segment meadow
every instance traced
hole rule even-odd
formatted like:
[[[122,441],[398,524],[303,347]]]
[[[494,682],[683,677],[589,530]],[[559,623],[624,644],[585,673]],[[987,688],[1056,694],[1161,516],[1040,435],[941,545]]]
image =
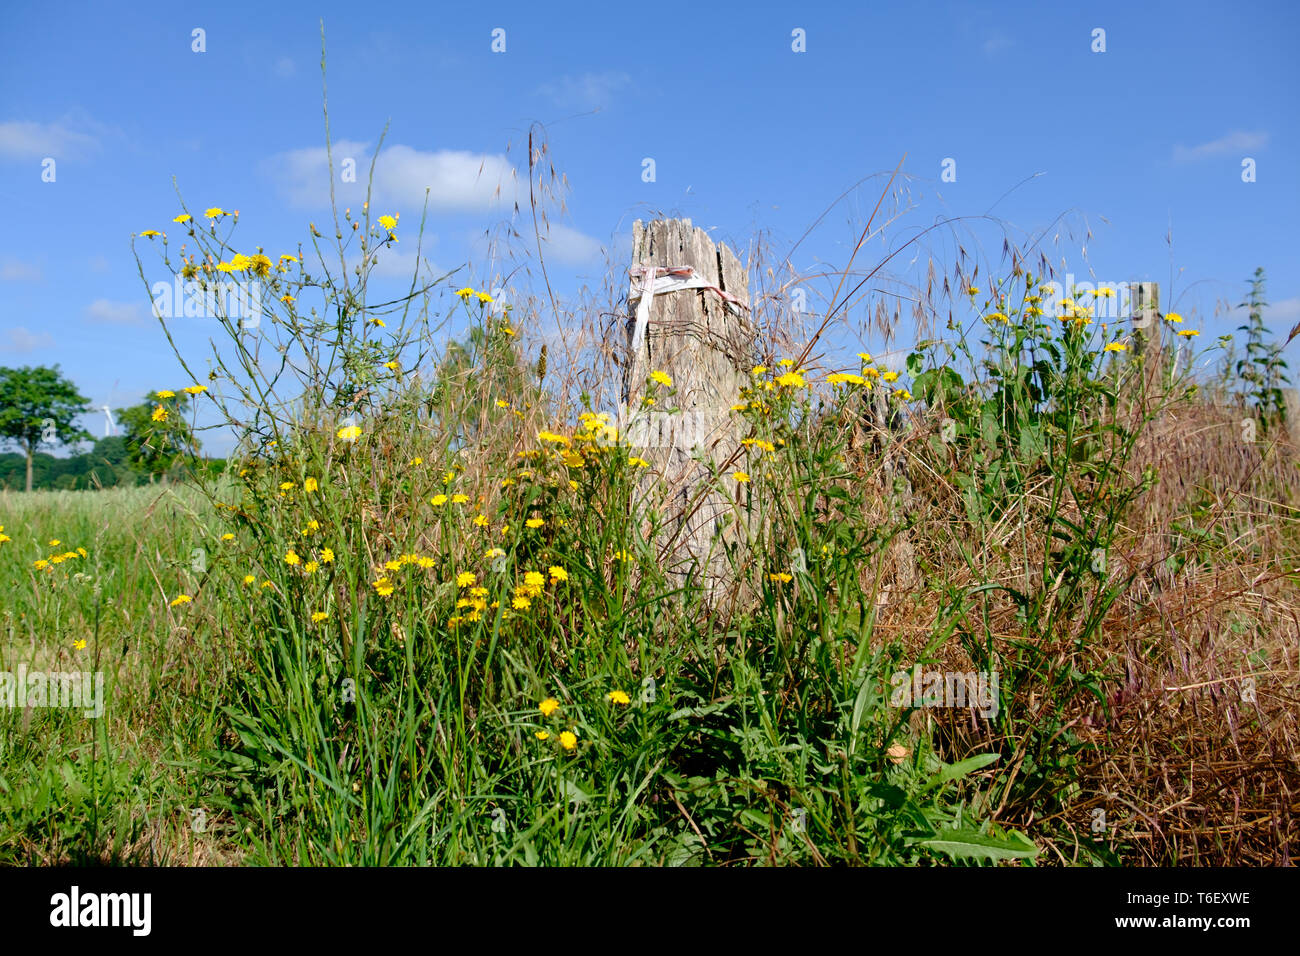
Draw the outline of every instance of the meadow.
[[[566,316],[577,343],[548,357],[529,344],[537,304],[501,308],[490,290],[462,285],[440,315],[425,286],[399,302],[369,303],[366,270],[398,238],[398,217],[346,213],[335,234],[341,253],[361,259],[356,278],[335,270],[320,232],[276,260],[235,235],[238,217],[215,207],[176,215],[192,251],[176,260],[161,231],[144,237],[168,269],[204,283],[234,274],[262,281],[275,308],[254,336],[229,316],[210,372],[170,385],[216,405],[242,439],[224,475],[168,484],[78,492],[0,493],[1,670],[103,671],[108,701],[100,720],[67,708],[0,708],[0,861],[11,864],[354,865],[1186,865],[1287,863],[1297,835],[1296,454],[1285,425],[1223,381],[1192,380],[1172,349],[1141,348],[1130,326],[1093,321],[1103,289],[1045,310],[1046,272],[1011,256],[1002,276],[953,282],[969,319],[918,342],[904,363],[814,349],[797,316],[769,314],[732,409],[739,441],[732,466],[711,473],[708,485],[731,504],[724,587],[667,570],[676,499],[610,411],[621,385],[596,308]],[[669,410],[677,397],[672,376],[656,369],[634,393]],[[1182,316],[1161,314],[1173,342]]]

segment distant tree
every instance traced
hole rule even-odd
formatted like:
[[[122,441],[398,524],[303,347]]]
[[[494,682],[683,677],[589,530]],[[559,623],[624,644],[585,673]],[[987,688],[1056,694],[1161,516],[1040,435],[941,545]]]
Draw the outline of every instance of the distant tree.
[[[123,429],[127,463],[136,470],[149,476],[150,481],[167,475],[179,465],[191,460],[197,455],[199,444],[185,416],[189,408],[189,396],[184,393],[171,394],[155,392],[146,396],[143,403],[116,411],[115,416],[118,423]]]
[[[26,490],[31,492],[33,479],[33,458],[38,447],[61,444],[72,444],[93,438],[89,432],[75,425],[75,419],[89,410],[89,399],[79,394],[74,385],[62,377],[57,365],[50,367],[0,368],[0,439],[14,444],[21,448],[26,457]]]

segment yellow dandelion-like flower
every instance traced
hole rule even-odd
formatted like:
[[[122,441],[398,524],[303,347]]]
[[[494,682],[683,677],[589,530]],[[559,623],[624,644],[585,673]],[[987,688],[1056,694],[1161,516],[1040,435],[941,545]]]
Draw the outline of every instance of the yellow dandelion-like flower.
[[[883,381],[891,383],[898,380],[898,375],[896,372],[888,371],[882,374],[881,377]]]
[[[285,554],[283,559],[285,563],[291,566],[295,566],[300,564],[301,560],[295,551],[291,549]]]
[[[386,230],[390,231],[396,228],[397,220],[393,216],[383,215],[378,218],[378,223]]]
[[[862,385],[867,383],[861,375],[842,373],[834,373],[827,376],[827,382],[830,384],[853,384]]]
[[[573,732],[565,730],[559,736],[559,742],[564,749],[571,751],[575,749],[577,744],[577,737]]]
[[[624,705],[630,705],[630,700],[629,696],[625,691],[619,690],[614,690],[606,695],[608,700],[615,704]]]
[[[409,461],[409,466],[417,466],[423,464],[423,458],[417,456]]]
[[[171,220],[176,223],[183,223],[187,222],[191,220],[191,214],[182,214]]]
[[[473,524],[480,527],[487,527],[490,525],[490,521],[484,514],[478,514],[473,520]]]
[[[329,548],[323,548],[320,553],[320,562],[324,564],[329,564],[334,562],[335,558],[334,552]]]
[[[310,560],[303,565],[304,572],[310,574],[315,573],[319,568],[318,562],[314,560]]]
[[[790,574],[785,572],[768,574],[769,581],[783,583],[788,583],[792,581],[794,577]]]
[[[1178,336],[1183,337],[1193,337],[1199,335],[1199,330],[1179,330],[1177,333]]]
[[[548,571],[550,578],[551,584],[566,582],[569,577],[568,573],[564,568],[557,566],[549,566]]]
[[[349,425],[338,430],[337,435],[340,439],[347,441],[355,441],[362,433],[361,427],[355,425]]]
[[[493,302],[493,298],[489,293],[480,291],[475,294],[481,304],[489,304]]]
[[[781,359],[778,363],[780,366],[788,368],[794,365],[794,361],[790,359],[786,358],[787,359]]]
[[[457,291],[455,294],[460,297],[462,301],[466,301],[475,294],[475,290],[469,287],[465,287]]]
[[[750,476],[746,473],[742,471],[737,471],[733,473],[732,477],[736,482],[744,484],[750,482]]]
[[[313,477],[307,477],[303,483],[303,491],[307,493],[315,492],[319,490],[318,480]]]
[[[1164,317],[1167,322],[1178,324],[1183,323],[1184,319],[1179,313],[1167,313]]]
[[[205,218],[212,219],[216,219],[228,215],[225,211],[218,207],[213,207],[206,210],[204,214]]]
[[[383,367],[390,370],[398,370],[400,366],[397,362],[393,361],[383,363]]]
[[[560,703],[555,698],[548,698],[539,703],[539,709],[543,716],[548,717],[560,707]]]
[[[967,290],[968,295],[975,296],[979,294],[981,290],[977,287],[972,285]]]
[[[787,372],[776,379],[777,386],[793,388],[802,387],[806,384],[803,376],[796,372]]]
[[[1122,352],[1127,350],[1127,346],[1123,343],[1117,342],[1113,342],[1106,345],[1103,351],[1108,352]]]
[[[299,260],[294,256],[290,254],[282,254],[279,258],[280,262],[289,262],[298,263]]]
[[[329,613],[318,611],[311,614],[311,621],[314,623],[319,623],[329,618]]]
[[[517,596],[512,600],[512,607],[516,610],[528,610],[531,606],[531,601],[527,597]]]
[[[629,458],[629,464],[635,467],[649,467],[649,462],[643,458],[635,456]]]
[[[150,229],[142,231],[139,235],[140,237],[151,238],[164,234],[156,230]]]
[[[423,569],[428,569],[433,567],[436,562],[432,557],[422,556],[417,559],[417,565]]]
[[[185,604],[191,603],[192,599],[189,595],[181,594],[171,601],[169,606],[174,607]]]
[[[477,576],[474,572],[466,571],[458,574],[456,580],[457,586],[464,588],[475,584],[477,580]]]
[[[380,596],[387,596],[392,594],[394,589],[390,580],[386,577],[382,577],[372,582],[372,585]]]
[[[208,387],[204,385],[190,385],[182,390],[188,394],[195,395],[208,391]]]
[[[224,533],[221,537],[221,541],[231,541],[235,539],[235,535],[232,533]]]
[[[528,529],[536,529],[542,527],[545,523],[544,519],[536,518],[526,520],[525,524]]]
[[[535,737],[539,740],[543,741],[549,739],[550,735],[548,731],[543,730],[535,731]]]
[[[38,560],[33,563],[33,567],[38,570],[42,570],[49,566],[49,562],[45,560]]]
[[[469,499],[468,495],[461,493],[451,495],[451,500],[452,504],[463,504],[468,503]]]
[[[393,571],[401,570],[402,564],[399,560],[394,559],[385,562],[384,566],[386,570]]]
[[[247,586],[252,584],[256,581],[255,576],[250,574],[251,575],[245,575],[243,579],[243,584]]]
[[[650,378],[655,382],[666,387],[672,387],[672,380],[670,376],[661,371],[656,370],[651,373]]]
[[[56,538],[49,540],[48,545],[51,547],[56,547],[61,544],[61,540]]]
[[[79,639],[74,642],[73,646],[75,650],[81,650],[85,648],[87,644],[86,639]]]
[[[161,422],[166,420],[168,416],[167,410],[161,406],[155,406],[153,411],[151,417],[154,422]]]

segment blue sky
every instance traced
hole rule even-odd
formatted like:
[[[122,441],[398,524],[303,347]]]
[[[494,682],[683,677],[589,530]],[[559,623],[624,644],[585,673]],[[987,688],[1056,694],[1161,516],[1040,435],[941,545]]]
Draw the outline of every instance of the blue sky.
[[[321,98],[320,19],[326,22],[334,158],[356,156],[362,179],[387,122],[374,212],[401,212],[403,241],[384,271],[409,270],[425,187],[433,189],[423,251],[435,268],[451,269],[481,254],[481,235],[511,216],[493,189],[523,167],[529,124],[544,123],[552,162],[568,179],[567,214],[553,216],[549,260],[561,296],[605,272],[604,250],[625,266],[632,219],[681,214],[742,250],[760,229],[782,256],[836,198],[862,179],[903,165],[911,206],[864,255],[872,260],[941,218],[990,214],[1000,219],[941,232],[927,247],[950,270],[958,235],[996,260],[1004,228],[1015,239],[1046,232],[1048,258],[1080,279],[1159,281],[1166,300],[1204,329],[1202,344],[1240,324],[1240,315],[1215,316],[1216,302],[1238,303],[1256,266],[1268,270],[1269,325],[1283,338],[1300,318],[1298,135],[1300,4],[1179,3],[653,4],[356,4],[28,4],[8,9],[0,53],[0,365],[58,364],[95,404],[133,405],[149,390],[187,384],[151,311],[129,243],[144,228],[167,230],[175,251],[184,239],[173,178],[192,211],[214,205],[242,211],[235,243],[289,252],[329,218]],[[885,180],[878,175],[850,194],[794,253],[797,269],[843,263]],[[218,330],[200,320],[176,320],[177,344],[201,354]],[[900,279],[917,279],[925,265],[896,262]],[[169,278],[145,247],[150,281]],[[359,207],[361,196],[339,183],[341,203]],[[205,447],[223,454],[230,440],[212,433]],[[463,270],[446,289],[486,279]],[[941,182],[943,160],[955,160],[956,181]],[[1241,180],[1245,158],[1255,160],[1256,182]],[[193,51],[193,29],[204,30],[205,52]],[[642,180],[645,158],[655,160],[655,181]],[[1097,27],[1105,31],[1105,52],[1092,52]],[[792,50],[794,30],[804,30],[806,50]],[[505,52],[491,50],[497,28],[504,30]],[[1300,366],[1300,341],[1286,355]],[[51,157],[56,179],[41,179]],[[85,420],[100,435],[103,418]]]

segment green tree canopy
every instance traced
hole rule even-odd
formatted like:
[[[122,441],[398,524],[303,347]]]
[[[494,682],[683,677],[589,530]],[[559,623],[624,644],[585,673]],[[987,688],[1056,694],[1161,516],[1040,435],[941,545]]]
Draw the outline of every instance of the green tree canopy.
[[[0,368],[0,439],[18,446],[26,456],[26,491],[32,491],[32,458],[39,447],[74,443],[93,438],[89,432],[75,424],[76,419],[89,410],[89,399],[81,395],[70,381],[65,380],[56,365],[52,367]]]
[[[139,471],[147,474],[152,478],[166,475],[178,466],[192,459],[198,453],[199,443],[186,416],[189,410],[189,395],[183,393],[154,392],[147,395],[141,404],[116,410],[115,417],[123,432],[128,464]]]

